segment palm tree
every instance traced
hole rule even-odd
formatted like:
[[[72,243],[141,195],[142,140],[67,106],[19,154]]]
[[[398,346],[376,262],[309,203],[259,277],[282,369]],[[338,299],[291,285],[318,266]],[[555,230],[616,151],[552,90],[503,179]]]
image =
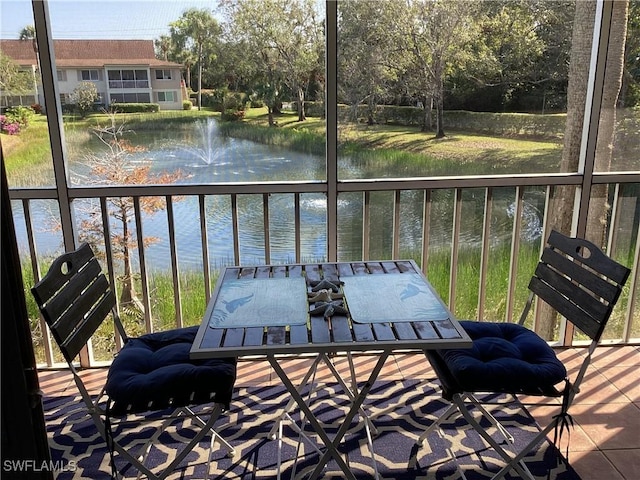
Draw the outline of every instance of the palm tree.
[[[36,67],[39,75],[40,70],[40,66],[39,55],[36,37],[36,31],[34,25],[26,25],[21,31],[19,35],[19,40],[24,41],[31,40],[33,50],[36,57]],[[38,84],[36,72],[33,72],[33,85],[35,94],[34,97],[37,102],[38,100]]]
[[[167,35],[162,35],[154,41],[154,46],[155,44],[157,54],[162,60],[167,61],[169,60],[168,56],[171,49],[172,48],[171,37]]]
[[[178,20],[170,24],[171,37],[177,47],[182,50],[191,53],[195,58],[198,64],[198,110],[201,110],[202,78],[203,65],[205,60],[205,47],[217,41],[222,34],[222,30],[218,22],[209,10],[192,8],[185,11]],[[190,54],[188,58],[192,58]]]
[[[32,46],[34,53],[38,54],[38,50],[36,38],[36,33],[34,25],[28,25],[22,29],[19,35],[19,39],[22,41],[31,40],[32,42]]]

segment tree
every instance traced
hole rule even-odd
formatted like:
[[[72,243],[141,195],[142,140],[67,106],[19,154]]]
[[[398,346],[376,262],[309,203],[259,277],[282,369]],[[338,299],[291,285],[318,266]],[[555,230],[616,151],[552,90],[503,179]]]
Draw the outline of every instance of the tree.
[[[339,94],[352,108],[352,120],[357,122],[358,108],[363,102],[367,102],[367,124],[373,124],[375,111],[379,99],[385,95],[391,83],[397,79],[398,69],[393,67],[391,62],[396,56],[394,50],[394,37],[390,32],[395,19],[396,4],[388,1],[373,2],[366,0],[354,0],[338,3],[339,26],[338,47],[338,84]]]
[[[595,170],[601,172],[609,172],[611,165],[616,124],[616,111],[618,104],[618,98],[621,90],[625,61],[625,43],[628,15],[628,0],[613,2],[612,9],[611,32],[609,38],[608,52],[605,69],[606,73],[602,95],[595,159]],[[607,218],[609,213],[607,184],[597,184],[592,187],[591,195],[590,210],[587,224],[586,237],[601,247],[605,246]]]
[[[259,71],[264,79],[260,83],[267,86],[269,91],[282,91],[278,83],[283,82],[296,96],[298,107],[298,120],[303,121],[306,117],[304,108],[305,92],[313,72],[318,68],[318,43],[323,42],[321,24],[316,17],[316,3],[312,0],[228,0],[222,4],[230,20],[235,37],[246,40],[259,63]],[[272,109],[275,105],[267,106]]]
[[[71,101],[77,108],[82,118],[83,118],[93,109],[95,101],[98,99],[98,93],[96,85],[92,82],[88,81],[84,81],[79,83],[73,91],[70,97]]]
[[[398,8],[398,29],[403,37],[404,54],[410,58],[412,75],[410,83],[418,94],[425,99],[424,107],[430,109],[433,104],[436,109],[436,138],[441,138],[445,136],[443,121],[444,117],[444,80],[454,64],[461,62],[464,54],[472,40],[474,29],[474,17],[479,5],[475,2],[462,2],[455,0],[408,0],[404,9]]]
[[[144,148],[133,146],[123,137],[131,131],[125,130],[125,123],[117,124],[115,113],[109,113],[109,125],[94,127],[93,132],[105,148],[102,153],[93,153],[85,155],[84,162],[90,172],[88,176],[80,179],[85,184],[116,186],[114,185],[167,184],[172,183],[184,177],[181,171],[156,174],[151,173],[151,164],[134,157],[144,152]],[[109,241],[113,247],[114,257],[123,261],[122,287],[120,302],[122,306],[131,306],[142,309],[136,294],[131,257],[131,252],[138,247],[135,231],[129,228],[134,216],[134,200],[129,197],[108,197],[109,216],[117,221],[117,225],[111,228]],[[87,212],[79,230],[82,241],[98,244],[104,239],[104,235],[101,216],[98,207]],[[140,200],[140,209],[148,214],[153,214],[164,207],[163,198],[142,196]],[[157,238],[148,237],[144,238],[145,246],[157,242]]]
[[[24,41],[31,41],[33,50],[35,55],[36,55],[37,67],[38,72],[40,72],[40,64],[39,55],[36,37],[36,31],[34,25],[28,25],[22,29],[19,35],[19,40]],[[36,76],[36,72],[33,72],[33,89],[35,93],[35,98],[38,99],[38,81]]]
[[[193,58],[198,66],[198,109],[201,110],[202,98],[202,78],[204,65],[206,61],[211,61],[215,60],[214,53],[216,51],[214,44],[219,42],[222,32],[220,25],[209,10],[203,9],[190,8],[184,12],[178,20],[170,24],[171,39],[177,49],[187,54],[184,58],[186,64],[190,64]]]
[[[569,70],[569,80],[567,96],[567,112],[561,168],[561,172],[573,172],[578,171],[583,129],[591,52],[596,6],[596,2],[576,2]],[[607,60],[607,76],[603,90],[596,156],[596,170],[607,171],[611,158],[611,150],[615,120],[615,110],[622,80],[628,1],[613,2],[613,13]],[[570,233],[572,224],[575,187],[559,186],[554,189],[550,203],[550,213],[549,226],[563,233]],[[590,211],[586,236],[599,246],[603,245],[608,207],[606,203],[607,198],[606,185],[599,186],[595,185],[591,192]],[[544,339],[552,339],[557,323],[557,314],[549,307],[542,303],[537,330]]]
[[[161,35],[159,38],[154,40],[154,46],[156,50],[156,54],[157,58],[167,61],[169,60],[169,55],[173,48],[172,41],[171,37],[167,35]]]
[[[26,41],[28,40],[32,42],[32,46],[34,53],[38,54],[38,49],[37,44],[35,27],[32,25],[28,25],[23,28],[19,34],[19,39],[22,41]]]
[[[636,1],[631,1],[629,5],[627,36],[625,44],[625,65],[622,85],[619,100],[619,107],[631,107],[640,105],[640,2]]]
[[[246,41],[229,36],[223,39],[219,46],[219,51],[216,57],[216,62],[211,65],[204,73],[204,79],[209,84],[216,87],[226,87],[235,92],[242,91],[249,92],[256,87],[252,83],[252,79],[255,78],[255,63],[251,57],[247,52],[251,50]]]
[[[2,97],[5,102],[5,106],[8,106],[8,97],[14,95],[21,95],[29,93],[31,90],[31,76],[26,72],[20,70],[18,65],[10,58],[1,52],[0,53],[0,91],[2,91]]]
[[[542,56],[545,47],[539,33],[538,27],[540,20],[528,2],[482,2],[481,5],[485,10],[480,18],[480,27],[483,34],[478,46],[473,45],[473,52],[462,74],[470,76],[480,85],[491,87],[500,91],[500,105],[507,104],[517,88],[529,81],[534,81],[532,77],[535,73],[533,68]]]

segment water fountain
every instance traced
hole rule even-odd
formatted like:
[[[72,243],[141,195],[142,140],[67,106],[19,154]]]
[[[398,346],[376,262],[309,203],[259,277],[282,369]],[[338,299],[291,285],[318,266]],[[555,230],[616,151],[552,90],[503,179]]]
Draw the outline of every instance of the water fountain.
[[[212,118],[195,122],[196,131],[199,135],[199,146],[193,146],[183,148],[205,164],[191,165],[196,167],[201,166],[208,166],[216,164],[221,152],[220,139],[217,130],[217,121]]]

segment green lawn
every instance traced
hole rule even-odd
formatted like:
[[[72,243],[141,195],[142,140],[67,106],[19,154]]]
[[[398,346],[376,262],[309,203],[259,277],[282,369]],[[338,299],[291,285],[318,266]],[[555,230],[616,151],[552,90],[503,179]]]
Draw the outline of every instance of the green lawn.
[[[467,132],[448,131],[446,138],[436,139],[433,133],[420,131],[418,127],[382,125],[346,124],[342,123],[338,125],[339,154],[373,165],[377,163],[385,165],[391,170],[397,166],[402,172],[408,165],[420,170],[422,174],[443,175],[466,174],[531,173],[556,172],[561,158],[562,144],[559,140],[519,138],[484,135]],[[323,119],[309,118],[303,122],[298,122],[296,112],[285,112],[275,117],[278,127],[269,127],[266,109],[251,109],[246,112],[244,123],[227,123],[220,129],[224,134],[269,144],[277,145],[309,153],[324,154],[325,142],[325,123]]]

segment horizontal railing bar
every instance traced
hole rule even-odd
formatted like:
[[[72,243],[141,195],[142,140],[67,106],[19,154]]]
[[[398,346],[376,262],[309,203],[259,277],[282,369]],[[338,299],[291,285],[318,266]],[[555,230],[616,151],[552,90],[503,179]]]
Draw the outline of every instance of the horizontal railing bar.
[[[622,184],[627,183],[640,183],[640,173],[634,172],[612,172],[608,173],[597,173],[593,175],[592,182],[594,184],[611,184],[618,183]]]
[[[235,193],[242,194],[281,193],[319,193],[326,192],[326,182],[267,182],[265,183],[254,183],[194,184],[138,185],[101,186],[91,186],[75,187],[68,189],[69,197],[74,199],[85,198],[93,198],[101,196],[116,197],[139,196],[154,196],[163,197],[167,195],[176,196],[201,195],[227,195]],[[10,199],[57,199],[57,189],[52,188],[18,188],[10,189]]]
[[[144,196],[163,196],[167,195],[180,196],[206,194],[206,195],[245,194],[278,193],[313,193],[326,191],[326,182],[292,183],[282,182],[247,183],[203,184],[193,184],[189,185],[179,184],[155,185],[131,185],[100,187],[76,187],[69,190],[69,198],[86,198],[94,195],[96,191],[100,192],[104,191],[108,196],[140,196],[142,191]]]
[[[582,184],[582,175],[575,173],[565,174],[555,173],[531,174],[484,176],[458,176],[384,179],[359,179],[338,181],[337,192],[347,192],[414,189],[437,189],[487,187],[577,185]],[[93,198],[101,196],[156,196],[207,195],[281,193],[323,193],[327,191],[327,181],[314,181],[312,182],[284,182],[203,184],[155,185],[131,185],[96,187],[73,187],[68,190],[70,198]],[[57,189],[48,188],[10,188],[10,198],[15,200],[20,199],[57,199]],[[598,184],[615,183],[640,183],[640,174],[635,172],[596,173],[593,178],[593,182]]]
[[[513,186],[578,185],[582,183],[582,175],[575,174],[545,174],[525,175],[491,176],[447,177],[440,177],[396,179],[370,179],[339,181],[338,186],[338,192],[350,192],[366,190],[374,191],[379,190],[438,189]]]

